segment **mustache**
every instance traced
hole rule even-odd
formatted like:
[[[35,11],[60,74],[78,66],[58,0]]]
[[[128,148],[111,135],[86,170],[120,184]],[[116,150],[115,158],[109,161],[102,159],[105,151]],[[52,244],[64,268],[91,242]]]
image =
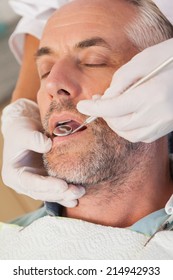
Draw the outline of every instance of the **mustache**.
[[[49,128],[48,130],[49,124],[49,120],[52,114],[55,113],[59,113],[59,114],[64,111],[67,111],[75,113],[76,115],[80,115],[86,116],[82,114],[76,109],[76,107],[71,100],[61,101],[61,103],[57,103],[54,99],[54,101],[52,101],[46,114],[43,120],[43,125],[44,133],[48,133],[49,135]]]

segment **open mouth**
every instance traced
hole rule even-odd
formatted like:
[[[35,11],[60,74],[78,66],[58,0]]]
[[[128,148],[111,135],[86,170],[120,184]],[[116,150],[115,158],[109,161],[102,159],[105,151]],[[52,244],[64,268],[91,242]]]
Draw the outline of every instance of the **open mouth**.
[[[65,121],[60,121],[56,123],[55,129],[53,131],[53,135],[56,136],[62,137],[63,136],[67,136],[69,135],[78,128],[79,128],[81,124],[74,120],[63,120]],[[76,132],[76,133],[84,130],[88,127],[85,126],[83,127]]]

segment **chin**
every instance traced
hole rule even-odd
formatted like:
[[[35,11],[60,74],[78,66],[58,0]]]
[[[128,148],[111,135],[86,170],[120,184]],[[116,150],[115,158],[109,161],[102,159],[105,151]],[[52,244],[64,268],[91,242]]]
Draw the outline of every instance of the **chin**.
[[[86,154],[78,154],[74,155],[67,154],[59,156],[55,155],[54,151],[53,153],[50,153],[44,154],[43,158],[45,169],[46,169],[48,174],[53,177],[64,180],[69,184],[80,185],[82,185],[86,187],[100,183],[100,182],[105,180],[105,178],[110,176],[110,174],[109,170],[105,168],[105,164],[100,164],[100,160],[98,158],[98,161],[93,153],[92,157],[91,154],[87,156]]]

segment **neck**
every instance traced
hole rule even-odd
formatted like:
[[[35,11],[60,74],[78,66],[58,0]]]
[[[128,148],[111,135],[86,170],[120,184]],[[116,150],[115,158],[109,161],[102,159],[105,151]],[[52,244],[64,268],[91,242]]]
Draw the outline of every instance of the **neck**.
[[[159,156],[155,155],[148,165],[148,161],[144,162],[129,174],[128,174],[123,182],[108,182],[89,187],[87,190],[86,195],[80,199],[77,207],[73,208],[65,208],[64,215],[71,218],[81,219],[90,222],[106,226],[119,227],[127,227],[133,224],[145,216],[164,207],[166,203],[173,191],[173,185],[169,173],[169,162],[168,158],[158,152]]]

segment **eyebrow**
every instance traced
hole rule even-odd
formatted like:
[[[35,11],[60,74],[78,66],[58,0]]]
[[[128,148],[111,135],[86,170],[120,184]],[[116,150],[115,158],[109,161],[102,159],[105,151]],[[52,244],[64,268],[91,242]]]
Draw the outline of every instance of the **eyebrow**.
[[[54,53],[54,52],[51,48],[47,47],[43,47],[39,49],[38,49],[36,53],[35,54],[35,58],[38,59],[38,58],[43,56],[46,55],[50,55]]]
[[[88,48],[94,46],[102,46],[110,50],[111,50],[111,48],[110,46],[103,38],[99,37],[94,37],[82,41],[78,43],[73,47],[76,49],[83,49]],[[52,55],[56,52],[54,50],[48,47],[40,47],[42,48],[38,49],[35,55],[36,60],[41,57],[47,55]]]
[[[100,37],[92,37],[94,38],[90,38],[82,41],[76,44],[75,47],[76,48],[82,49],[94,46],[101,46],[111,49],[110,45],[102,38]]]

